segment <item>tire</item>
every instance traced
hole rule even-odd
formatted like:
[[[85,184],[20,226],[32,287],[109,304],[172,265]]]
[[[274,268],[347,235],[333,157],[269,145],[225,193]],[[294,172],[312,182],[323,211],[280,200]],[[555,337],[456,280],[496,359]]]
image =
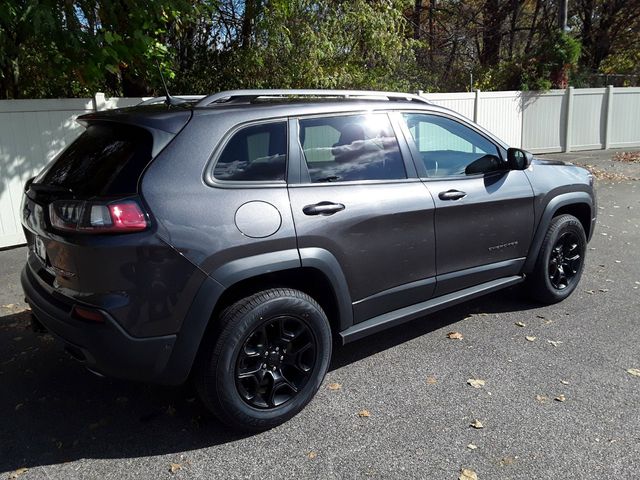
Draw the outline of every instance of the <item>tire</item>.
[[[587,241],[583,226],[577,218],[571,215],[564,214],[553,218],[544,239],[532,274],[527,282],[530,295],[536,300],[542,303],[551,304],[559,302],[565,299],[574,291],[578,284],[584,267]]]
[[[204,338],[195,373],[196,388],[204,405],[225,424],[238,430],[259,431],[270,429],[287,421],[303,409],[317,392],[327,372],[331,355],[332,337],[329,322],[321,307],[309,296],[302,292],[285,287],[263,291],[240,300],[222,312],[216,330]]]

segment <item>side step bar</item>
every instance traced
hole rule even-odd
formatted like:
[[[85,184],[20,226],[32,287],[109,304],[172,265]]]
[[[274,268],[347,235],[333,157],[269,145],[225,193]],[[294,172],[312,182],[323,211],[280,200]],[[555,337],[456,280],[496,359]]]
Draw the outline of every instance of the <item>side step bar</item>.
[[[404,323],[448,307],[483,295],[491,292],[517,284],[524,280],[524,276],[518,275],[494,280],[435,298],[374,317],[350,327],[339,334],[344,345],[394,326],[400,325]]]

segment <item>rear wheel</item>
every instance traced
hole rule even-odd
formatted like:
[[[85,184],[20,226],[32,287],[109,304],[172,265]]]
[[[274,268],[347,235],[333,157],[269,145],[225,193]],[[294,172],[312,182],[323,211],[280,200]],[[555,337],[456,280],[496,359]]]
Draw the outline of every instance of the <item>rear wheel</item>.
[[[578,285],[583,270],[587,241],[583,226],[577,218],[566,214],[553,218],[540,250],[534,271],[529,279],[529,290],[534,299],[549,304],[561,301],[568,297]]]
[[[331,333],[328,320],[320,306],[308,295],[294,289],[270,289],[240,300],[222,312],[218,334],[206,337],[200,357],[195,379],[199,394],[205,405],[223,422],[238,429],[258,431],[274,427],[293,417],[313,398],[327,371],[331,354]]]

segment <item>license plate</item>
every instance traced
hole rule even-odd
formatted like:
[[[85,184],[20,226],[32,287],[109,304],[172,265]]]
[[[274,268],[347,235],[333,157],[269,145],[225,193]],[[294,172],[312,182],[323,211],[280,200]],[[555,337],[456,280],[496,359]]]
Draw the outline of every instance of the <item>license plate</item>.
[[[46,264],[46,250],[44,242],[40,237],[36,237],[35,240],[34,247],[34,251],[39,258]]]

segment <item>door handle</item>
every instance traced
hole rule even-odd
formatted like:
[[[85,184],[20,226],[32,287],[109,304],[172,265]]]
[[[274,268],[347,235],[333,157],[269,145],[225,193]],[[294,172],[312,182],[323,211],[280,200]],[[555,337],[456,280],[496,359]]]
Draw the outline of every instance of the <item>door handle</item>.
[[[441,192],[438,195],[441,200],[457,200],[465,197],[466,196],[466,192],[461,191],[452,189],[447,191]]]
[[[316,204],[310,205],[303,207],[303,213],[307,215],[321,215],[326,216],[331,215],[345,209],[345,206],[342,204],[324,201]]]

